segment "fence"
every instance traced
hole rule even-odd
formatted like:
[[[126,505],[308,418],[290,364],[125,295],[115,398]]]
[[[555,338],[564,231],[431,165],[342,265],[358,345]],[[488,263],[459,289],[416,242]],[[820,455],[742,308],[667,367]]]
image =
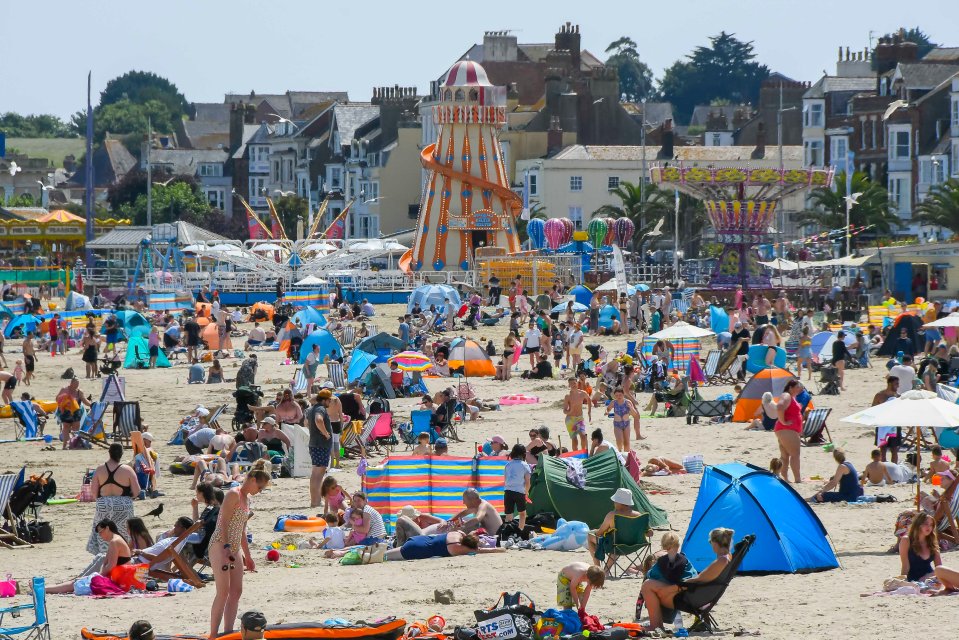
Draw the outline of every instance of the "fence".
[[[582,283],[582,264],[580,256],[573,254],[561,254],[546,256],[529,255],[515,256],[498,256],[478,260],[473,272],[475,285],[482,286],[495,276],[504,287],[518,275],[522,277],[523,285],[529,294],[534,296],[551,287],[554,281],[558,280],[568,286]]]

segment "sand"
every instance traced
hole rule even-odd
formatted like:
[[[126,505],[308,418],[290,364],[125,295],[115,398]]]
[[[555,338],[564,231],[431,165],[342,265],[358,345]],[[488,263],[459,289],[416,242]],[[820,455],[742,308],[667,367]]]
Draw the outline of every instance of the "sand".
[[[425,560],[414,563],[343,567],[313,551],[284,552],[284,562],[269,565],[261,548],[279,537],[271,530],[277,514],[309,512],[307,479],[281,479],[252,501],[256,513],[248,528],[254,535],[257,572],[246,576],[240,610],[263,609],[271,623],[344,618],[369,620],[391,615],[418,621],[439,613],[452,625],[472,623],[474,609],[491,605],[503,590],[523,590],[544,609],[555,602],[555,574],[568,562],[587,559],[587,552],[512,551],[491,556]],[[899,574],[899,558],[886,552],[893,543],[893,523],[914,489],[905,486],[881,490],[895,495],[902,502],[861,506],[825,505],[814,507],[829,532],[844,569],[814,574],[736,578],[714,614],[727,635],[741,628],[769,638],[867,638],[912,634],[918,620],[934,621],[939,631],[958,629],[953,616],[940,614],[955,601],[915,597],[863,598],[860,594],[879,590],[884,579]],[[154,599],[97,600],[71,596],[50,596],[49,606],[54,638],[75,638],[83,626],[119,631],[138,618],[147,618],[163,633],[206,633],[213,590],[211,586],[189,593]],[[772,433],[744,431],[741,423],[687,425],[684,418],[643,419],[644,442],[632,445],[643,459],[653,454],[681,460],[684,454],[703,453],[707,464],[741,460],[764,466],[778,451]],[[165,445],[180,419],[198,404],[210,407],[227,402],[232,412],[234,384],[186,385],[187,367],[181,362],[166,370],[124,370],[128,398],[140,400],[145,422],[158,440],[162,463],[167,463],[183,449]],[[505,407],[461,428],[460,434],[467,442],[451,444],[452,455],[470,455],[476,442],[500,433],[510,442],[525,441],[528,427],[545,424],[566,440],[560,401],[566,390],[566,380],[526,381],[516,378],[507,384],[487,379],[474,381],[481,397],[493,398],[517,392],[540,396],[540,404]],[[0,569],[22,580],[41,574],[51,583],[73,578],[91,559],[84,548],[91,525],[93,503],[44,507],[43,518],[54,523],[54,542],[24,550],[0,550]],[[834,409],[829,423],[834,439],[845,447],[852,462],[861,470],[874,443],[872,430],[840,423],[839,418],[869,406],[886,372],[881,363],[875,368],[847,372],[848,391],[839,396],[816,396],[816,406]],[[84,471],[105,461],[105,450],[41,452],[41,443],[2,444],[0,470],[17,471],[24,462],[31,474],[53,469],[61,495],[76,495]],[[654,502],[668,511],[673,528],[684,534],[697,493],[700,475],[655,478],[670,494],[653,496]],[[588,609],[605,620],[631,620],[640,582],[634,579],[611,581],[591,598]],[[189,477],[162,476],[164,515],[149,523],[155,533],[171,526],[177,515],[190,515]],[[78,348],[65,357],[39,356],[38,379],[30,389],[39,399],[52,399],[62,384],[59,376],[68,365],[83,372]],[[261,352],[257,381],[269,394],[289,382],[294,371],[276,352]],[[821,447],[802,449],[803,477],[832,475],[837,465]],[[376,320],[381,329],[395,331],[400,306],[386,306]],[[355,461],[348,461],[337,477],[349,490],[359,487]],[[505,326],[471,332],[474,337],[492,339],[501,351]],[[434,588],[453,588],[456,603],[447,605],[433,603]],[[625,337],[596,339],[610,351],[625,348]],[[406,416],[415,401],[404,398],[393,403],[397,416]],[[730,385],[703,389],[707,399],[732,391]],[[611,421],[595,413],[591,426],[601,426],[611,436]],[[813,493],[823,483],[812,480],[798,489],[804,495]],[[83,390],[99,395],[101,381],[83,381]],[[157,499],[135,503],[139,515],[155,507]],[[236,358],[223,360],[228,379],[235,377]],[[9,340],[6,351],[11,368],[19,347]],[[944,554],[945,565],[959,566],[959,554]],[[431,391],[441,388],[438,380],[430,380]],[[295,559],[300,568],[287,568],[287,561]]]

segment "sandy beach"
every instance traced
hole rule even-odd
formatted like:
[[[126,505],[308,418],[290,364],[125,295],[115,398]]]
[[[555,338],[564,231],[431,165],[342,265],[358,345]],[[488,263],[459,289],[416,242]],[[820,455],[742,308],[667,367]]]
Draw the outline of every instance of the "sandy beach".
[[[510,551],[503,554],[354,567],[341,566],[314,551],[284,552],[281,563],[268,564],[261,549],[279,536],[271,531],[277,514],[310,513],[307,479],[280,479],[252,501],[256,514],[248,526],[254,537],[256,573],[247,574],[240,609],[261,608],[271,623],[342,618],[370,620],[390,615],[418,621],[438,613],[452,625],[473,623],[473,609],[491,605],[502,591],[522,590],[544,609],[555,601],[555,574],[568,562],[587,559],[587,552]],[[891,493],[901,502],[889,504],[815,506],[815,511],[829,532],[843,569],[807,575],[780,575],[736,578],[714,613],[726,637],[741,628],[771,639],[804,637],[860,639],[914,634],[919,620],[934,621],[939,634],[959,628],[942,609],[955,605],[952,599],[860,596],[881,589],[883,580],[899,573],[899,557],[889,554],[896,515],[907,507],[914,485],[869,491]],[[49,596],[54,638],[76,638],[82,626],[119,631],[138,618],[148,619],[163,633],[205,633],[214,589],[210,587],[165,598],[97,600],[71,596]],[[642,460],[654,454],[680,460],[685,454],[702,453],[707,464],[744,460],[763,467],[779,452],[772,433],[747,431],[738,423],[687,425],[684,418],[643,419],[642,430],[647,439],[633,445]],[[169,369],[123,371],[128,398],[140,400],[145,424],[157,438],[162,468],[184,449],[165,445],[180,419],[200,403],[210,408],[226,402],[232,412],[234,384],[187,385],[187,367],[182,360]],[[515,377],[509,384],[486,379],[473,380],[481,398],[494,398],[517,392],[540,396],[540,404],[505,407],[459,429],[464,442],[450,444],[453,455],[471,455],[475,444],[494,434],[525,443],[529,427],[545,424],[567,444],[560,401],[566,390],[566,380],[527,381]],[[92,502],[43,508],[42,516],[54,524],[55,541],[29,549],[1,551],[0,573],[9,572],[22,581],[41,574],[51,583],[73,578],[91,559],[84,549],[94,510]],[[815,396],[816,406],[834,409],[828,424],[836,443],[842,445],[858,470],[867,464],[873,444],[873,430],[841,423],[838,419],[870,405],[873,395],[884,386],[885,367],[877,361],[874,368],[847,372],[847,391],[840,396]],[[2,444],[0,470],[17,471],[25,463],[30,474],[52,469],[61,495],[72,496],[79,491],[82,473],[106,460],[106,450],[41,452],[42,443]],[[667,511],[673,528],[682,536],[687,528],[701,475],[655,477],[655,484],[669,492],[651,499]],[[640,583],[636,578],[609,581],[606,588],[593,594],[588,609],[603,620],[631,620]],[[171,526],[177,516],[190,514],[190,479],[165,473],[161,478],[163,517],[148,523],[155,533]],[[59,375],[69,366],[82,373],[79,348],[64,357],[39,356],[37,381],[28,389],[39,399],[52,399],[64,382]],[[288,383],[295,370],[277,352],[262,351],[257,380],[268,396]],[[802,475],[829,477],[835,470],[834,458],[818,446],[802,451]],[[382,330],[395,331],[401,306],[380,306],[376,322]],[[355,459],[338,471],[338,480],[350,490],[359,486]],[[506,325],[466,333],[492,340],[501,352]],[[440,588],[453,588],[455,604],[434,604],[433,591]],[[586,340],[603,344],[608,352],[625,349],[625,337]],[[415,400],[401,398],[392,405],[399,419],[406,419]],[[731,391],[731,386],[706,386],[701,394],[708,399]],[[600,426],[612,437],[611,420],[595,412],[591,427]],[[81,389],[98,397],[101,381],[82,380]],[[6,351],[10,367],[19,356],[19,345],[8,340]],[[798,489],[802,495],[812,495],[824,482],[808,481]],[[236,376],[237,359],[223,360],[228,380]],[[159,500],[136,502],[138,515],[154,508]],[[427,383],[434,392],[450,382],[431,378]],[[959,566],[959,554],[946,553],[944,564]],[[12,437],[12,422],[3,420],[4,438]],[[751,532],[736,530],[736,539]],[[293,559],[300,568],[287,567]]]

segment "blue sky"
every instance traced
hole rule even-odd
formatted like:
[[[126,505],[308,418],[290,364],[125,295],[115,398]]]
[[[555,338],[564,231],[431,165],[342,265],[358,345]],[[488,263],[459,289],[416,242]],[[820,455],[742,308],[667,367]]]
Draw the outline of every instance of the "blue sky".
[[[109,79],[133,68],[152,71],[171,79],[192,102],[222,101],[225,92],[281,92],[285,90],[348,90],[352,100],[369,100],[373,85],[416,85],[421,92],[487,30],[513,29],[521,42],[551,42],[556,29],[567,20],[580,25],[584,48],[601,57],[608,43],[625,34],[637,41],[641,56],[659,78],[665,68],[723,29],[754,43],[761,62],[798,80],[817,80],[824,69],[833,73],[839,45],[860,49],[870,44],[870,39],[901,26],[919,26],[937,42],[959,47],[959,14],[955,0],[923,0],[913,5],[891,0],[852,2],[761,0],[647,2],[643,0],[574,2],[570,0],[429,3],[374,0],[331,3],[320,0],[162,0],[156,3],[139,0],[49,0],[39,5],[21,0],[0,0],[4,59],[0,64],[0,112],[52,113],[65,117],[84,106],[87,70],[92,70],[95,97]]]

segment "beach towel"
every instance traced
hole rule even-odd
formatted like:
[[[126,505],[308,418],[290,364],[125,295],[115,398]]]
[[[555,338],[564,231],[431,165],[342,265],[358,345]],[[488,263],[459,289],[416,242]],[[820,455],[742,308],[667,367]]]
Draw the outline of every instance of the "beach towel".
[[[583,465],[582,460],[577,458],[561,458],[560,460],[566,464],[566,478],[569,483],[581,489],[586,489],[586,470]]]
[[[133,501],[131,497],[117,496],[101,496],[96,501],[96,508],[86,549],[92,555],[107,552],[107,543],[103,541],[93,528],[94,525],[104,519],[110,519],[116,524],[120,535],[125,539],[130,539],[127,523],[128,519],[134,516]]]

